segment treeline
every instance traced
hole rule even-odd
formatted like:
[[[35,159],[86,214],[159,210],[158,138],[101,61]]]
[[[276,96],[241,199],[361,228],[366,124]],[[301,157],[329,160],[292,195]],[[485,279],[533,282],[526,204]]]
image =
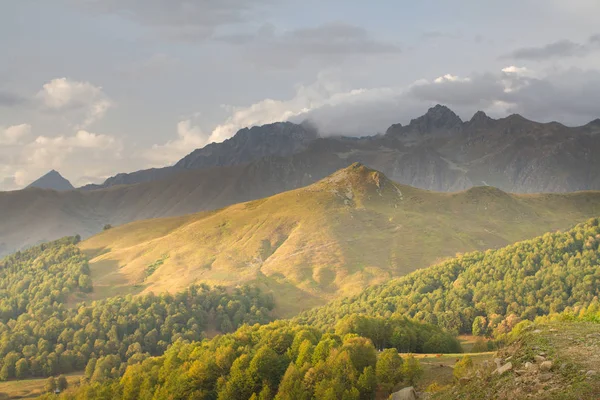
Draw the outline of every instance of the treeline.
[[[336,325],[335,333],[341,336],[349,334],[355,334],[370,339],[377,349],[395,348],[402,353],[461,353],[462,349],[456,337],[433,325],[413,321],[403,317],[382,318],[354,314],[342,318]]]
[[[83,385],[76,391],[61,394],[61,399],[217,399],[221,400],[238,399],[284,400],[335,399],[374,399],[376,393],[389,394],[403,382],[410,385],[423,373],[418,361],[410,355],[401,358],[396,349],[386,349],[378,355],[377,351],[371,340],[351,333],[342,336],[330,333],[323,333],[317,329],[288,322],[278,321],[267,325],[244,326],[234,333],[197,343],[176,342],[162,357],[150,358],[128,367],[120,379],[91,382]]]
[[[245,286],[234,289],[229,293],[223,287],[193,286],[175,296],[170,294],[117,297],[95,302],[67,307],[66,302],[76,297],[77,292],[92,290],[87,260],[75,245],[78,238],[68,238],[33,248],[6,258],[0,262],[0,302],[2,313],[0,321],[0,380],[19,378],[50,376],[85,369],[100,379],[121,374],[127,365],[164,352],[171,343],[179,339],[194,341],[204,339],[204,329],[213,328],[220,332],[231,332],[243,324],[266,323],[272,320],[270,313],[274,306],[273,298],[256,288]]]
[[[521,320],[532,320],[537,316],[561,312],[569,307],[588,305],[600,294],[600,234],[599,219],[595,218],[564,233],[551,233],[498,250],[466,254],[382,285],[368,289],[356,297],[334,302],[322,307],[303,313],[295,321],[323,328],[331,328],[346,315],[359,314],[377,315],[382,317],[404,316],[439,326],[454,333],[474,333],[478,335],[495,335],[507,333]]]

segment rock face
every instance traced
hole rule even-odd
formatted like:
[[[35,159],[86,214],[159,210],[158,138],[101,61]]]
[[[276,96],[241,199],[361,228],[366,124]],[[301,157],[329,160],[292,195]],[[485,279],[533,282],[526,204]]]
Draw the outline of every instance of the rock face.
[[[418,400],[418,398],[417,393],[413,387],[408,387],[394,393],[390,396],[390,400]]]
[[[168,178],[176,174],[190,170],[239,165],[245,164],[266,157],[285,157],[305,150],[310,142],[318,138],[317,130],[308,123],[298,124],[287,122],[279,122],[271,124],[241,129],[231,138],[221,143],[212,143],[200,149],[195,150],[171,167],[149,169],[126,174],[119,174],[108,179],[102,185],[87,185],[83,189],[95,189],[124,184],[130,184],[153,181]]]
[[[30,188],[49,189],[59,191],[64,191],[73,190],[74,188],[71,183],[55,170],[51,170],[51,171],[41,177],[26,187]]]

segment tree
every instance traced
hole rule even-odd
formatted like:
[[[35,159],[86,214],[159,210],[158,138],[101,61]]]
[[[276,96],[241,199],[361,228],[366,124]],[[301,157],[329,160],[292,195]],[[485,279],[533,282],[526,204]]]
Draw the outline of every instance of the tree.
[[[60,375],[57,380],[56,383],[58,390],[63,391],[68,388],[68,382],[65,376],[64,375]]]
[[[411,386],[415,385],[418,379],[420,379],[424,372],[421,366],[419,361],[411,354],[405,358],[402,368],[402,374],[404,378]]]
[[[309,340],[304,340],[300,346],[298,352],[298,356],[296,360],[296,365],[301,368],[306,363],[310,363],[311,361],[314,346],[312,344]]]
[[[458,380],[463,377],[467,375],[472,370],[473,366],[473,362],[470,356],[469,355],[465,355],[461,360],[456,363],[453,369],[453,372],[454,378]]]
[[[360,376],[357,383],[357,387],[359,391],[361,400],[371,400],[375,398],[375,394],[377,386],[377,379],[376,375],[375,370],[372,366],[368,366],[370,367],[365,368],[363,372]]]
[[[472,331],[473,335],[478,336],[482,336],[486,334],[487,333],[486,329],[486,325],[487,325],[485,317],[481,316],[477,316],[474,320],[473,324],[472,325]]]
[[[54,377],[49,377],[46,381],[44,387],[44,391],[48,393],[51,393],[55,391],[57,387],[57,385],[56,381]]]
[[[395,386],[402,381],[402,373],[403,361],[395,348],[384,350],[380,355],[376,365],[376,369],[377,381],[382,390],[386,393],[390,394]]]
[[[19,379],[24,379],[28,377],[30,373],[29,365],[27,361],[23,358],[21,358],[16,364],[15,371],[16,369],[16,378]]]
[[[290,363],[280,383],[278,392],[275,398],[277,400],[310,400],[310,393],[303,383],[303,378],[301,373],[294,364]]]
[[[112,229],[112,225],[110,224],[106,224],[105,226],[104,224],[103,230],[106,231]]]

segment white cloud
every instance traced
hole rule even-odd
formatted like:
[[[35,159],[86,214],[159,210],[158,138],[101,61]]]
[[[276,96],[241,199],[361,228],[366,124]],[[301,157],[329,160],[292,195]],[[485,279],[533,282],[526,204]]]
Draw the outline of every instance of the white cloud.
[[[11,189],[25,186],[38,177],[52,169],[61,169],[66,166],[72,174],[89,174],[85,171],[102,169],[111,168],[109,160],[113,161],[121,157],[122,143],[112,136],[94,133],[84,130],[79,130],[71,136],[62,135],[54,137],[40,136],[29,142],[20,141],[9,151],[5,148],[0,148],[1,159],[7,161],[0,166],[0,170],[3,175],[3,189]],[[19,134],[23,138],[28,136],[30,131],[30,126],[18,129],[26,134]]]
[[[446,74],[444,75],[439,77],[434,80],[434,83],[457,82],[469,82],[471,78],[461,78],[457,76],[450,74]]]
[[[202,147],[209,143],[209,135],[202,132],[200,128],[192,125],[192,119],[187,119],[177,123],[177,139],[169,141],[162,145],[154,144],[151,149],[144,152],[143,156],[154,165],[162,166],[171,164],[195,149]]]
[[[37,93],[35,97],[41,104],[43,108],[49,111],[58,113],[75,121],[74,125],[78,128],[86,128],[103,117],[108,109],[112,106],[112,103],[100,87],[87,82],[72,81],[66,78],[56,78],[44,84],[42,89]]]
[[[18,144],[31,133],[31,124],[21,124],[19,125],[15,125],[4,128],[0,127],[0,145],[14,145]]]

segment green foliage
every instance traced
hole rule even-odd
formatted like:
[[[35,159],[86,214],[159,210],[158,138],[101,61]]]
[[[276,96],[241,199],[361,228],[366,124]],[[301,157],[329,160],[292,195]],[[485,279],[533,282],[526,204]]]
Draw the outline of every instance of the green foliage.
[[[228,292],[224,287],[192,286],[179,294],[171,294],[117,297],[95,302],[68,307],[66,303],[78,295],[93,290],[86,258],[76,247],[77,238],[66,238],[48,244],[44,244],[8,257],[0,261],[0,380],[56,375],[85,369],[86,379],[93,381],[102,381],[119,377],[127,365],[141,362],[150,356],[162,354],[171,343],[177,340],[195,341],[203,339],[203,332],[214,321],[218,329],[226,320],[230,331],[244,324],[265,323],[271,320],[270,313],[274,306],[272,297],[253,287],[243,286]]]
[[[453,370],[453,376],[458,380],[463,377],[467,376],[472,370],[474,365],[472,360],[469,355],[465,355],[462,359],[455,364]]]
[[[369,339],[349,333],[344,339],[331,333],[324,334],[316,329],[286,321],[278,321],[267,325],[243,326],[233,333],[192,343],[177,340],[161,357],[151,357],[139,363],[128,366],[120,378],[105,379],[103,384],[95,383],[86,384],[77,392],[78,397],[93,390],[104,390],[105,396],[122,399],[202,398],[213,399],[266,399],[289,400],[330,399],[374,399],[378,387],[392,387],[401,381],[404,362],[394,349],[384,350],[378,362],[376,349]],[[406,371],[414,382],[420,375],[419,364],[406,360],[413,368]]]
[[[382,390],[387,394],[391,393],[395,386],[402,381],[403,377],[402,375],[403,361],[394,347],[383,351],[380,355],[376,365],[376,369],[377,379]]]
[[[57,383],[54,377],[49,377],[46,381],[44,387],[44,392],[51,393],[57,388]]]
[[[532,320],[537,316],[560,312],[570,307],[588,305],[600,292],[600,221],[596,218],[579,225],[564,233],[550,233],[497,250],[470,253],[367,290],[355,297],[333,302],[323,307],[306,312],[297,318],[298,322],[325,328],[329,328],[346,316],[356,314],[376,315],[385,318],[401,315],[436,325],[454,333],[503,334],[509,332],[521,320]]]
[[[404,353],[457,353],[462,351],[460,344],[453,335],[446,333],[439,327],[410,320],[405,317],[384,318],[353,314],[343,317],[336,325],[336,333],[341,336],[349,334],[356,334],[370,339],[379,350],[392,347]]]
[[[147,278],[153,274],[161,265],[163,265],[165,260],[169,257],[168,254],[166,254],[162,256],[162,257],[151,264],[147,266],[144,272],[145,273],[145,277]]]
[[[416,359],[413,355],[409,355],[404,361],[402,367],[402,374],[405,380],[410,386],[414,386],[418,379],[423,375],[424,371],[418,359]]]
[[[64,375],[60,375],[57,380],[56,383],[57,388],[58,388],[61,392],[68,388],[68,383],[66,378]]]

